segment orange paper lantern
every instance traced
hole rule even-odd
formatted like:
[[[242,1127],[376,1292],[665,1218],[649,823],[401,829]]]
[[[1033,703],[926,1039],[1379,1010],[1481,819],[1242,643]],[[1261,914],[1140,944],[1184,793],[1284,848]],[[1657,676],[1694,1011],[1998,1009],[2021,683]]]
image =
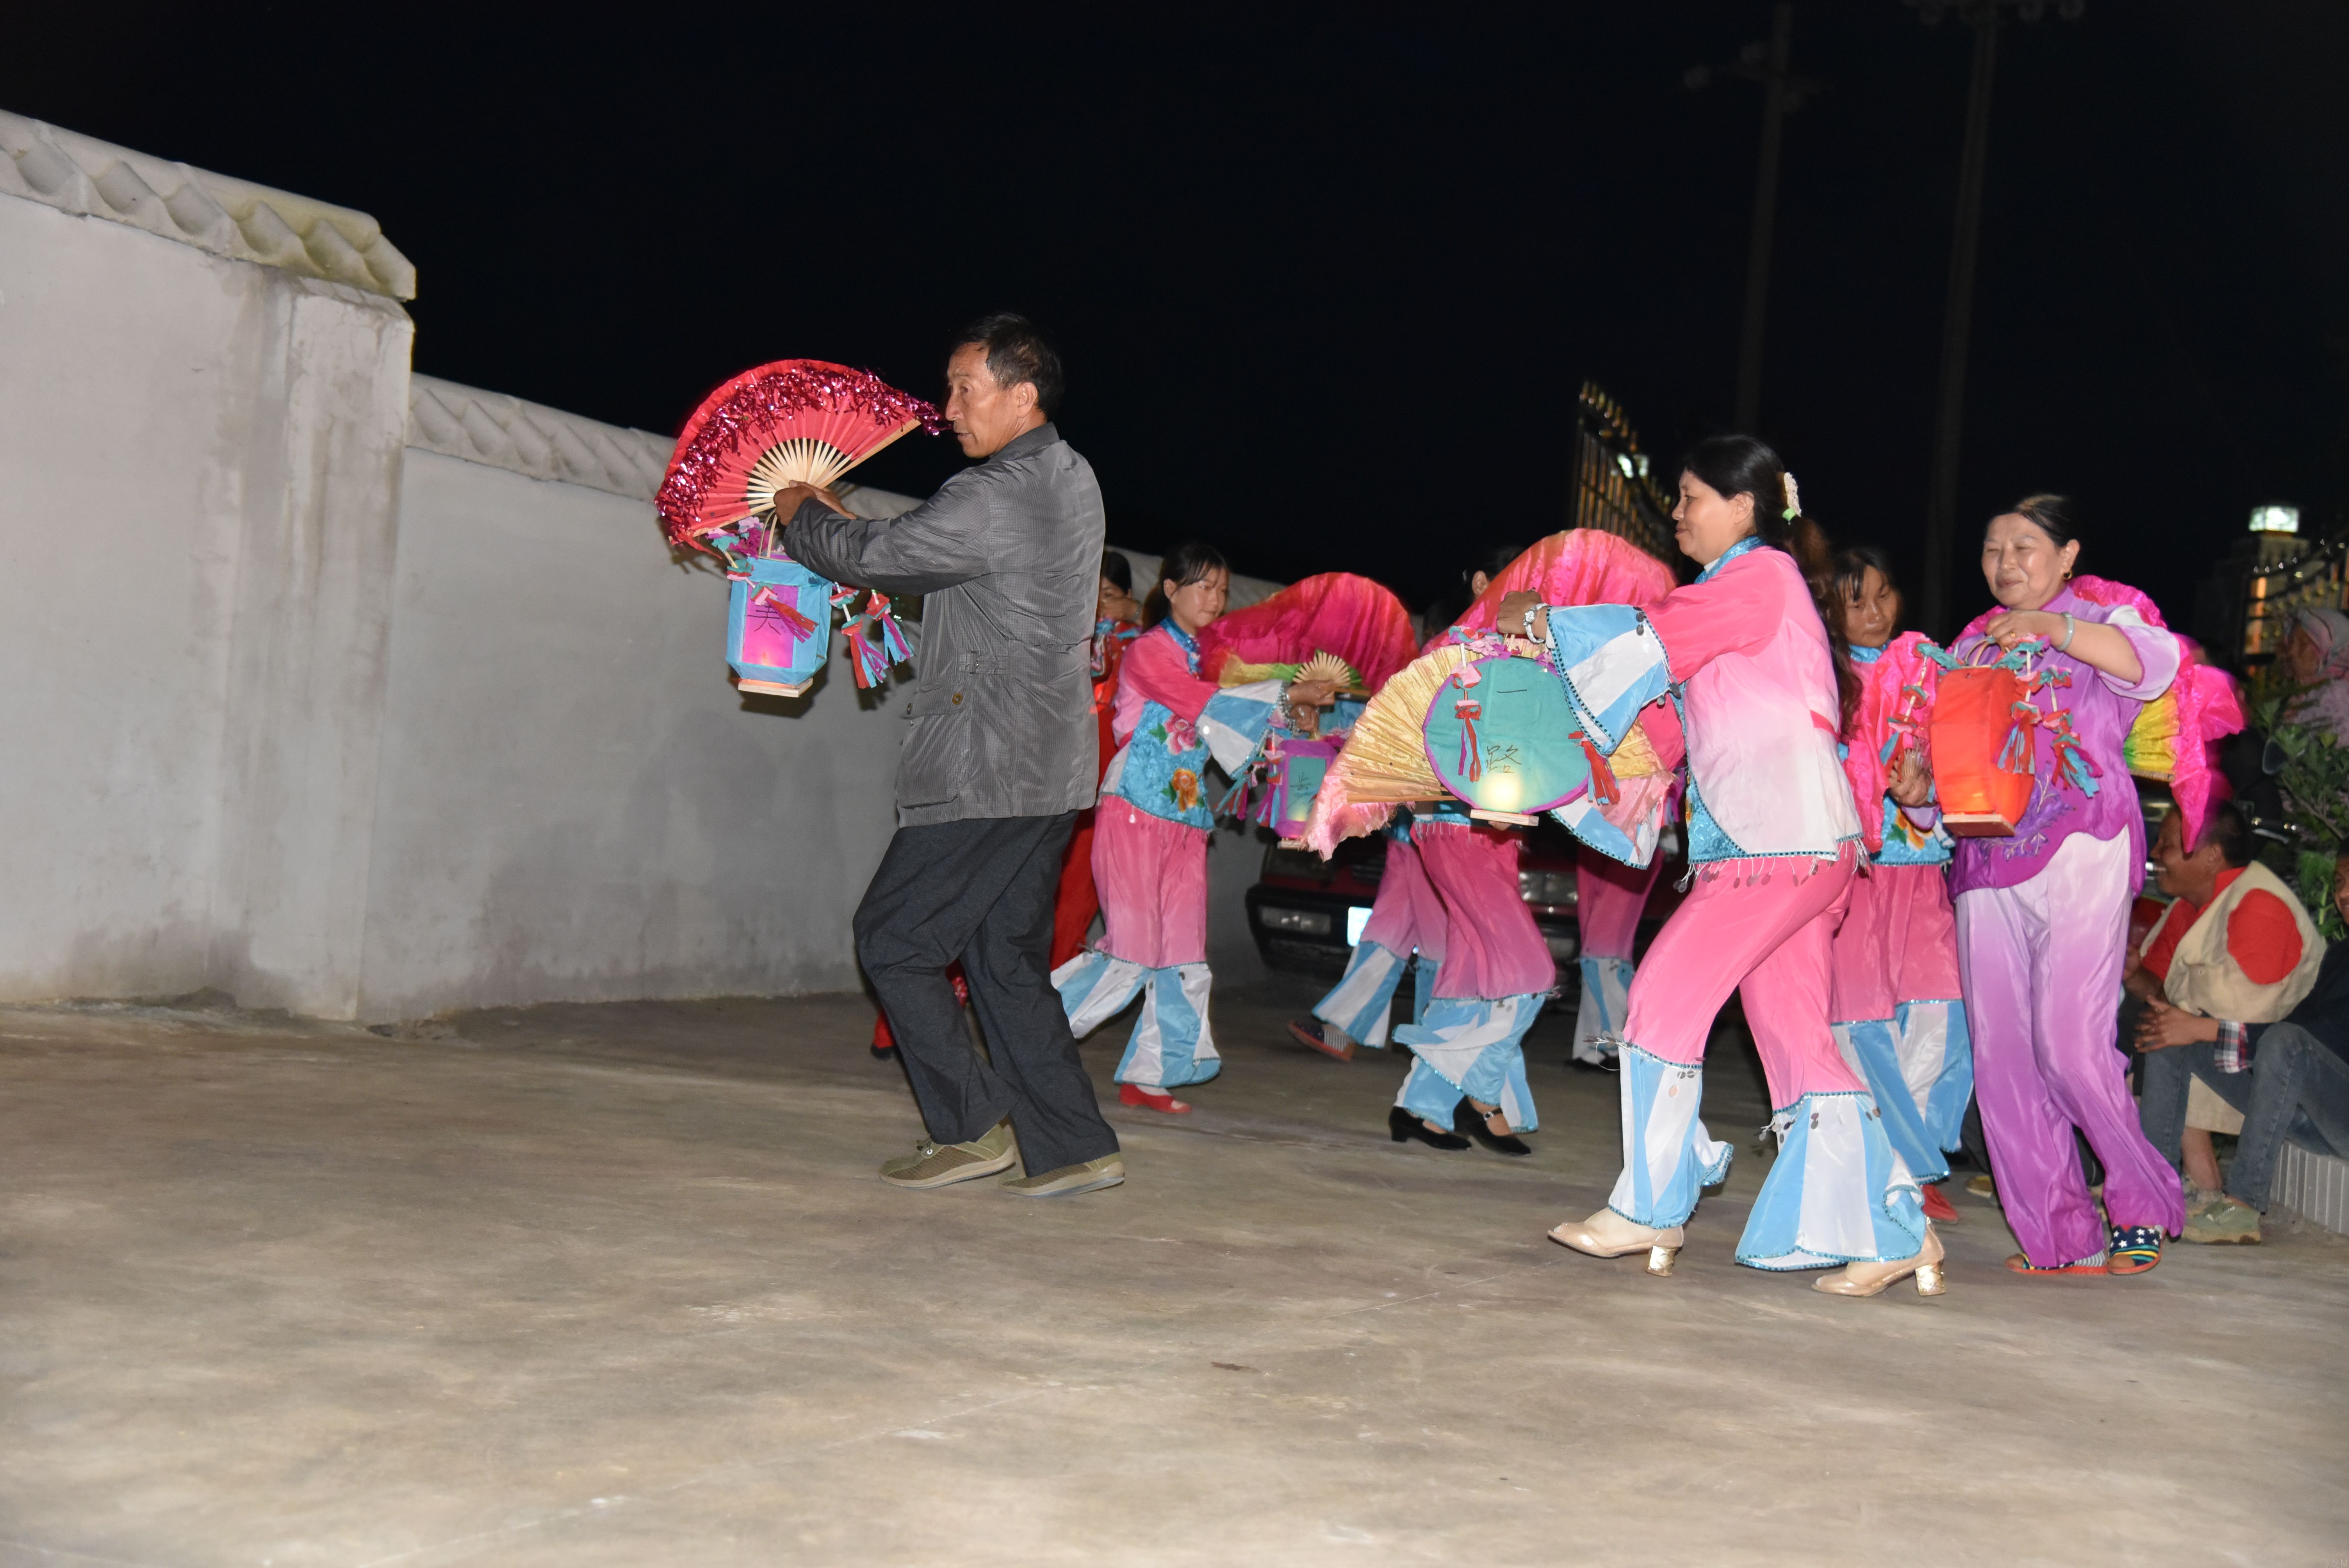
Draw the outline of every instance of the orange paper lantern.
[[[2013,724],[2014,706],[2026,700],[2028,689],[2023,679],[2012,670],[1993,665],[1945,670],[1940,678],[1929,725],[1932,774],[1944,825],[1952,835],[1969,837],[2010,837],[2029,806],[2034,779],[2028,768],[2033,750],[2024,750],[2026,771],[2015,772],[2000,766],[2000,756]]]

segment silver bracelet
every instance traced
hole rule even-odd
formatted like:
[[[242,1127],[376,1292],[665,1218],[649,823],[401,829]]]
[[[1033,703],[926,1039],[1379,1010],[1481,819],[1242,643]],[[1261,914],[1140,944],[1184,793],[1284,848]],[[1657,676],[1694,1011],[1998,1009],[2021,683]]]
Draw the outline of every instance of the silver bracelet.
[[[1523,618],[1524,635],[1527,641],[1540,641],[1534,630],[1535,616],[1545,607],[1537,603],[1524,612]]]
[[[2057,645],[2057,652],[2067,652],[2076,629],[2074,614],[2070,613],[2064,613],[2064,619],[2065,625],[2065,635],[2062,643]]]

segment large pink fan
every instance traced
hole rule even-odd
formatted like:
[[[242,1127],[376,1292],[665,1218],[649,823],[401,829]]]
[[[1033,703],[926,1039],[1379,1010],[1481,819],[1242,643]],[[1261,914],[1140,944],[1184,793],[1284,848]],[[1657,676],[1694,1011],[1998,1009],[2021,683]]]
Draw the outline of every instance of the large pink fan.
[[[2197,845],[2210,806],[2232,792],[2217,759],[2218,742],[2243,728],[2245,719],[2232,677],[2207,663],[2199,644],[2180,634],[2181,664],[2169,689],[2142,708],[2123,745],[2125,765],[2137,775],[2168,781],[2182,815],[2187,844]],[[2095,604],[2133,606],[2149,624],[2168,629],[2159,609],[2148,596],[2125,583],[2083,573],[2070,583],[2073,593]],[[1975,625],[1986,624],[1986,617],[1978,617]]]
[[[1539,593],[1544,603],[1578,606],[1613,603],[1644,606],[1661,598],[1677,584],[1671,570],[1660,560],[1619,536],[1598,530],[1574,528],[1539,540],[1494,580],[1455,624],[1467,631],[1519,630],[1495,626],[1500,600],[1512,592],[1531,591]]]
[[[1302,579],[1253,606],[1226,614],[1203,629],[1198,637],[1201,673],[1208,679],[1220,681],[1231,664],[1263,665],[1302,664],[1321,652],[1343,660],[1362,691],[1374,691],[1417,653],[1407,610],[1392,592],[1371,579],[1336,572]]]
[[[789,359],[762,366],[732,378],[704,400],[686,426],[655,503],[672,542],[708,550],[702,537],[755,518],[770,529],[775,525],[776,491],[799,482],[827,487],[848,470],[918,426],[936,433],[945,428],[934,406],[887,385],[871,373],[817,359]]]

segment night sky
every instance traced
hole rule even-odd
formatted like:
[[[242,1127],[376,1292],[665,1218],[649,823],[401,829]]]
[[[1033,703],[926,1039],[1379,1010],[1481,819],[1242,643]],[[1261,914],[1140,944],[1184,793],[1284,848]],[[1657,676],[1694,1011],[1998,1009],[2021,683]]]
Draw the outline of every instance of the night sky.
[[[0,52],[0,107],[146,151],[373,212],[419,269],[418,370],[667,434],[727,376],[788,355],[847,360],[935,397],[946,346],[962,321],[991,307],[1026,311],[1060,342],[1071,373],[1061,429],[1100,472],[1114,539],[1148,550],[1196,535],[1266,577],[1358,569],[1424,603],[1478,543],[1530,539],[1565,523],[1574,392],[1587,376],[1618,394],[1661,461],[1729,421],[1733,395],[1761,93],[1740,80],[1688,91],[1688,67],[1727,62],[1769,27],[1767,1],[1183,12],[1144,22],[1136,7],[764,7],[458,8],[187,7],[30,8]],[[2183,624],[2197,583],[2261,500],[2296,500],[2319,532],[2349,521],[2349,5],[2091,0],[2083,20],[2012,26],[2002,34],[1960,505],[1960,608],[1988,603],[1971,558],[1981,521],[2024,490],[2062,490],[2081,502],[2089,569],[2137,582]],[[1885,544],[1917,587],[1971,34],[1952,20],[1929,29],[1895,0],[1803,0],[1795,15],[1794,64],[1827,88],[1788,123],[1760,430],[1798,473],[1807,506],[1841,539]],[[962,461],[948,440],[908,438],[858,477],[922,494]]]

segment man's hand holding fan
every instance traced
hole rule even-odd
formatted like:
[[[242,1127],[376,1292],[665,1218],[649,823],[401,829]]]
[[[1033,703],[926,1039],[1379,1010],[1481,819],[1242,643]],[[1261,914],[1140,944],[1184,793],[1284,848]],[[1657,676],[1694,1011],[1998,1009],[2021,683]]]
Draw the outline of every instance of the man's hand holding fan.
[[[730,583],[728,657],[740,690],[793,696],[804,692],[827,656],[833,605],[854,599],[783,555],[774,535],[806,500],[815,499],[843,516],[851,514],[830,487],[859,463],[916,428],[943,429],[936,409],[869,374],[830,362],[797,359],[764,365],[733,378],[712,393],[688,419],[655,502],[671,542],[722,557]],[[865,639],[855,647],[854,672],[860,687],[874,685],[906,645],[881,595],[871,595],[865,614],[850,620],[850,635]]]

